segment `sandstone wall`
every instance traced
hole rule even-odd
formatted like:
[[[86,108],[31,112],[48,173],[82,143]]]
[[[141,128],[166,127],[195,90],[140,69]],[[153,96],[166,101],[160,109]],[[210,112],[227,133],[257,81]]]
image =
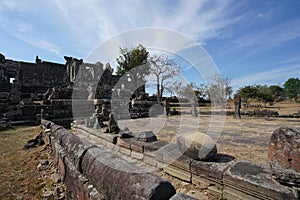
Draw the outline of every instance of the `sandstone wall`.
[[[54,124],[50,121],[42,120],[42,126],[47,130],[46,132],[53,150],[53,154],[58,166],[61,178],[66,184],[68,189],[67,198],[70,199],[170,199],[176,192],[173,186],[168,182],[150,173],[145,172],[141,173],[129,173],[123,170],[117,170],[120,169],[134,169],[140,171],[142,170],[135,166],[99,147],[78,137],[62,127]],[[106,163],[112,160],[118,168],[110,168]]]

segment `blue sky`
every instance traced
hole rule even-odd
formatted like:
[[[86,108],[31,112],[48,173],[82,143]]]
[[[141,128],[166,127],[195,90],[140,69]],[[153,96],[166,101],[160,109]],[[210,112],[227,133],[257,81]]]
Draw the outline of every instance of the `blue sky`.
[[[300,0],[294,0],[281,1],[275,0],[250,0],[232,1],[228,0],[180,1],[171,0],[167,1],[156,0],[152,1],[145,1],[129,0],[125,1],[109,0],[105,1],[89,0],[66,1],[62,0],[33,0],[29,1],[17,0],[0,0],[0,52],[10,59],[34,62],[36,54],[43,60],[65,63],[63,55],[71,56],[84,59],[97,45],[122,32],[145,27],[160,27],[178,31],[198,42],[208,53],[216,64],[222,75],[232,79],[231,83],[235,89],[244,85],[261,84],[282,84],[290,77],[300,77]]]

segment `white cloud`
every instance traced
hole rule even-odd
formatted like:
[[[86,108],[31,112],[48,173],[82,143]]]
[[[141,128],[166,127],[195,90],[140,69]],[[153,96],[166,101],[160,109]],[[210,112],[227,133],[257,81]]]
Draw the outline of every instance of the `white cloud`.
[[[8,0],[2,0],[0,3],[1,6],[0,7],[2,7],[2,9],[7,9],[11,11],[22,10],[24,10],[26,6],[25,7],[26,3],[25,5],[24,3],[20,1]]]
[[[260,51],[268,49],[279,46],[280,45],[295,38],[300,37],[300,20],[296,20],[281,24],[256,32],[252,32],[249,34],[245,35],[241,37],[235,41],[237,48],[251,47],[257,46],[261,47],[256,49]]]
[[[67,24],[74,29],[74,34],[78,36],[78,41],[91,48],[100,43],[123,31],[128,31],[136,28],[149,27],[158,27],[172,29],[179,31],[203,43],[208,39],[220,36],[221,37],[225,36],[222,32],[227,27],[236,22],[240,18],[231,16],[231,1],[217,1],[212,4],[208,1],[171,1],[167,2],[161,1],[138,1],[134,0],[121,3],[118,1],[99,1],[91,0],[87,2],[82,0],[71,2],[55,0],[55,6],[64,14]]]
[[[291,66],[286,66],[279,68],[263,72],[253,74],[239,78],[236,78],[231,81],[232,86],[236,88],[247,85],[262,84],[266,84],[271,83],[273,84],[277,82],[278,83],[286,80],[291,77],[299,77],[300,75],[300,66],[299,68],[300,62],[299,64]]]
[[[59,55],[61,54],[60,49],[59,47],[44,39],[40,36],[38,34],[35,27],[31,24],[21,20],[21,21],[17,20],[8,22],[1,19],[0,22],[0,28],[1,28],[7,32],[12,36],[22,41],[27,43],[32,46],[40,48],[56,54]]]

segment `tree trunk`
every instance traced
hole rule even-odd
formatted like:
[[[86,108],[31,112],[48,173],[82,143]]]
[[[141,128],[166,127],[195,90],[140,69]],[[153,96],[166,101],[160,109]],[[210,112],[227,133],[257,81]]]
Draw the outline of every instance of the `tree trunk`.
[[[160,88],[160,100],[164,99],[163,98],[163,92],[164,90],[163,81],[161,81]]]
[[[159,78],[157,75],[157,103],[161,102],[160,101],[160,89]]]

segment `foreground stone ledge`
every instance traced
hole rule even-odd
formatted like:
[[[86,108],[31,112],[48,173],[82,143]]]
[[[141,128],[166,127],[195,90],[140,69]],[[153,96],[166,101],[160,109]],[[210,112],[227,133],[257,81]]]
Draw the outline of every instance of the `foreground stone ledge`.
[[[127,173],[130,171],[140,170],[140,169],[117,156],[105,151],[109,148],[114,152],[121,152],[125,159],[133,159],[142,161],[163,170],[172,176],[194,184],[206,187],[209,197],[219,199],[298,199],[299,190],[281,185],[272,178],[271,170],[267,167],[260,166],[254,163],[243,161],[238,161],[232,156],[221,154],[217,154],[208,159],[201,161],[194,160],[183,155],[176,144],[159,143],[161,141],[151,142],[144,142],[131,139],[117,137],[117,142],[109,141],[101,135],[106,135],[90,128],[83,127],[77,128],[78,132],[82,132],[85,138],[91,141],[101,141],[103,149],[85,144],[64,131],[61,127],[51,125],[53,132],[51,138],[52,141],[62,144],[67,153],[61,160],[65,159],[74,166],[74,169],[78,171],[76,166],[81,166],[82,175],[89,179],[89,184],[93,185],[103,199],[114,199],[118,198],[127,199],[147,199],[156,198],[157,191],[162,191],[158,188],[167,188],[167,191],[172,191],[170,185],[160,178],[148,173]],[[73,143],[80,143],[78,151],[76,146],[64,144]],[[172,197],[175,198],[181,198],[180,194]],[[135,180],[137,180],[137,185],[133,185]]]
[[[62,139],[62,145],[65,149],[67,153],[68,156],[78,171],[82,171],[81,167],[81,163],[84,155],[86,151],[90,148],[95,147],[95,145],[79,138],[79,137],[73,134],[68,134],[63,138]]]
[[[140,169],[128,163],[124,160],[101,149],[97,148],[90,148],[86,153],[83,159],[82,164],[83,173],[96,188],[101,191],[106,195],[106,199],[139,199],[137,198],[146,199],[170,199],[176,192],[173,186],[168,182],[154,175],[144,172]]]
[[[224,182],[224,186],[223,197],[226,199],[253,199],[251,198],[260,199],[298,199],[297,190],[281,185],[271,177],[271,172],[269,169],[251,162],[243,161],[239,161],[232,166],[225,172],[223,180]]]

